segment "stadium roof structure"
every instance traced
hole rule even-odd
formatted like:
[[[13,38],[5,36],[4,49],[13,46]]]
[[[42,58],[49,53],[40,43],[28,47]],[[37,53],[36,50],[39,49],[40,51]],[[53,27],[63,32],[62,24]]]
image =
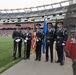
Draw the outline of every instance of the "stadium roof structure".
[[[33,17],[42,16],[46,15],[46,16],[54,14],[63,13],[67,12],[68,6],[72,0],[66,0],[68,1],[64,1],[51,4],[40,6],[27,8],[23,8],[13,9],[0,9],[0,18],[18,18],[29,17]]]

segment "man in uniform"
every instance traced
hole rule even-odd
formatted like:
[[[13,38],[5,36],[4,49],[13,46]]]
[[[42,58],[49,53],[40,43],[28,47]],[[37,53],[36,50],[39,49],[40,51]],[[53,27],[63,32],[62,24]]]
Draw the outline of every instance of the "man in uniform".
[[[22,41],[22,35],[23,35],[20,29],[21,24],[20,26],[20,24],[16,24],[17,28],[14,32],[13,30],[12,38],[14,39],[14,49],[13,53],[14,59],[15,61],[16,57],[17,48],[18,46],[18,54],[20,59],[21,57],[21,53]]]
[[[37,41],[36,39],[36,59],[34,59],[40,61],[41,59],[41,49],[42,43],[43,33],[40,28],[41,24],[36,24],[37,28],[36,37]]]
[[[23,54],[26,54],[23,56],[26,56],[25,59],[30,59],[30,55],[31,43],[32,36],[30,30],[31,28],[30,27],[26,27],[26,31],[27,30],[25,34],[24,32],[24,46],[27,46],[24,48],[27,48],[23,51],[25,52],[27,52]],[[26,50],[27,51],[25,51],[25,50]]]
[[[63,29],[63,22],[60,22],[56,25],[58,26],[56,34],[56,47],[57,51],[58,59],[56,62],[56,63],[60,63],[61,66],[64,65],[63,59],[64,57],[64,53],[63,48],[66,44],[67,36],[67,31],[64,27]]]
[[[50,21],[48,24],[47,22],[48,28],[48,29],[46,33],[45,40],[46,38],[46,62],[47,62],[49,58],[49,53],[48,55],[49,49],[50,46],[50,62],[53,63],[53,48],[54,36],[55,29],[53,28],[52,27],[52,23]]]

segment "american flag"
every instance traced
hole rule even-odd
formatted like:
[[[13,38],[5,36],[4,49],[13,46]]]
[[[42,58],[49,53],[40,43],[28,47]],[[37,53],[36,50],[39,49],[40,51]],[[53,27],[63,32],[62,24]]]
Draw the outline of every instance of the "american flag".
[[[32,49],[35,54],[36,52],[36,30],[35,19],[34,20],[34,26],[32,36]]]
[[[36,52],[36,32],[33,32],[32,35],[32,49],[34,52],[35,54]]]

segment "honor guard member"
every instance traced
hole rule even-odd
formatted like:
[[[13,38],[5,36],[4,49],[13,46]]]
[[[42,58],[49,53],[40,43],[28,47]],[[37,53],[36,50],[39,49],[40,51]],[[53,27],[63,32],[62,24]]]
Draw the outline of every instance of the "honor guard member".
[[[59,22],[57,25],[58,29],[57,27],[56,38],[56,47],[57,51],[58,59],[56,62],[56,63],[60,63],[61,66],[64,65],[63,59],[64,57],[64,53],[63,48],[66,44],[67,36],[67,31],[64,27],[63,29],[63,22]]]
[[[48,28],[48,29],[46,33],[45,40],[46,38],[46,63],[48,61],[49,57],[49,52],[48,54],[49,51],[49,47],[50,49],[50,61],[52,64],[53,60],[53,48],[54,36],[55,29],[53,28],[52,27],[52,23],[50,21],[48,24],[47,22]]]
[[[40,28],[41,24],[36,24],[37,28],[36,35],[36,59],[34,59],[40,61],[41,59],[41,49],[42,43],[43,33],[41,29]]]
[[[14,61],[16,59],[16,55],[17,49],[18,47],[18,55],[20,59],[21,57],[21,53],[22,41],[22,37],[23,35],[20,29],[21,24],[20,26],[20,24],[16,24],[17,29],[14,31],[13,32],[12,37],[14,40],[14,52],[13,50]]]
[[[26,27],[26,31],[27,30],[25,34],[24,32],[24,45],[26,49],[24,49],[24,55],[25,53],[24,58],[26,59],[30,59],[30,55],[31,45],[32,36],[30,30],[31,28],[30,27]]]

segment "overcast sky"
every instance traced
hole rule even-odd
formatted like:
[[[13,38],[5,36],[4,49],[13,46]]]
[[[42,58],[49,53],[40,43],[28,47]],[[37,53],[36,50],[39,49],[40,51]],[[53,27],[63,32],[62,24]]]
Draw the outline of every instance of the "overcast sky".
[[[63,1],[65,0],[0,0],[0,9],[10,9],[15,8],[13,9],[17,8],[21,8],[32,7],[42,5],[49,4],[57,2]]]

